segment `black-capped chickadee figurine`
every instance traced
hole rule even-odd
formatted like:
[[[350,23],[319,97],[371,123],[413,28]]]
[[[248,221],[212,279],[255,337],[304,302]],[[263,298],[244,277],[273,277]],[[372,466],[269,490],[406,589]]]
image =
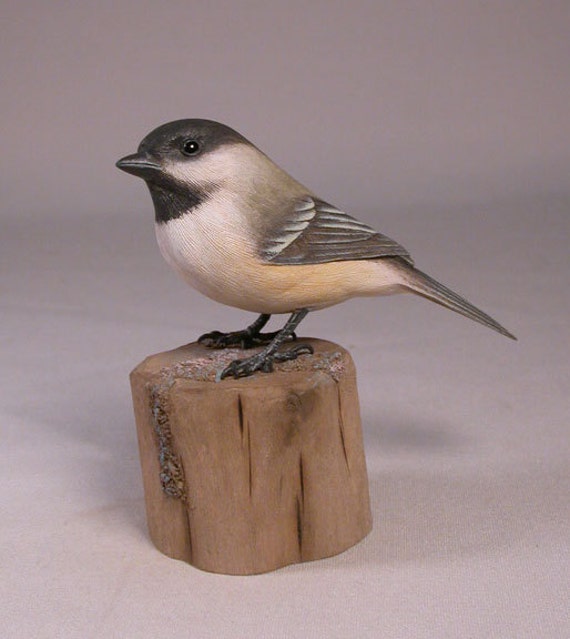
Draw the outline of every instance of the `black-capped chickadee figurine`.
[[[229,333],[211,332],[199,338],[200,343],[211,348],[263,346],[262,350],[247,359],[233,361],[220,376],[246,377],[257,371],[272,372],[273,363],[293,359],[312,352],[312,347],[300,344],[280,351],[284,343],[295,338],[294,331],[309,311],[321,309],[355,297],[410,292],[420,295],[493,329],[510,338],[517,339],[496,321],[463,298],[414,267],[408,251],[397,243],[318,197],[280,168],[243,136],[227,126],[210,120],[186,119],[164,124],[147,135],[140,144],[137,153],[118,160],[117,167],[145,180],[154,202],[156,235],[163,258],[192,286],[217,302],[260,314],[257,320],[244,330]],[[283,329],[275,333],[261,333],[271,314],[291,313]]]

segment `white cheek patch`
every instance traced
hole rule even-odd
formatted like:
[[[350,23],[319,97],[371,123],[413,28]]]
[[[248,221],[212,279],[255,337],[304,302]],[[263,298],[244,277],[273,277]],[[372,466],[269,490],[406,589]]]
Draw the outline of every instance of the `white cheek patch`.
[[[211,152],[206,152],[202,155],[183,161],[172,161],[167,163],[165,167],[167,173],[182,184],[194,184],[201,187],[205,187],[215,184],[222,184],[226,187],[231,187],[232,182],[239,182],[248,177],[252,177],[263,168],[258,168],[264,157],[254,148],[245,144],[238,144],[234,143],[221,146]]]

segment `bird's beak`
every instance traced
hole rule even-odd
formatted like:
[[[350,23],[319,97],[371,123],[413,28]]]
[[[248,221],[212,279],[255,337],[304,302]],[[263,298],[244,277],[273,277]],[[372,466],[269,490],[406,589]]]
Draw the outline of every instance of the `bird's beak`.
[[[116,162],[116,167],[126,172],[145,179],[152,178],[162,171],[161,165],[154,161],[147,155],[144,153],[134,153],[136,154],[129,155]]]

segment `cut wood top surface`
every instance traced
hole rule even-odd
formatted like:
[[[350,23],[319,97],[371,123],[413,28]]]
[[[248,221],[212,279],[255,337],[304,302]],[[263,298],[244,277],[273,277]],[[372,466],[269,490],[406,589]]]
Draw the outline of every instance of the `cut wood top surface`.
[[[346,369],[354,366],[349,353],[337,344],[314,338],[301,338],[294,342],[283,345],[282,350],[289,348],[291,344],[310,344],[314,349],[314,355],[303,355],[292,361],[276,363],[273,373],[257,373],[249,377],[237,379],[229,378],[216,382],[216,375],[232,361],[236,359],[243,359],[262,349],[260,348],[244,350],[236,348],[213,350],[194,342],[172,350],[149,356],[133,370],[132,375],[141,375],[150,379],[158,375],[167,378],[219,384],[221,388],[227,388],[233,385],[265,385],[280,384],[284,382],[283,376],[301,376],[327,374],[337,381]]]

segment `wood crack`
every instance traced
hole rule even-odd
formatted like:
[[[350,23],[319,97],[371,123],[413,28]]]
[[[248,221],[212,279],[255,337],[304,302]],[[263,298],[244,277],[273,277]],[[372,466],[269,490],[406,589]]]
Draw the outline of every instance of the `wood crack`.
[[[244,420],[243,407],[242,398],[240,393],[239,392],[237,398],[239,425],[240,433],[243,437],[244,431]]]
[[[350,467],[347,450],[344,431],[344,424],[342,406],[342,402],[340,390],[337,384],[338,410],[338,424],[339,430],[342,449],[346,466],[349,474],[350,474]]]
[[[303,516],[305,493],[305,481],[302,454],[299,457],[299,492],[296,501],[296,514],[297,536],[298,545],[300,556],[302,556],[303,536]]]
[[[248,471],[249,493],[251,499],[253,492],[253,464],[252,460],[251,439],[250,430],[248,426],[247,431],[247,443],[248,465]]]

